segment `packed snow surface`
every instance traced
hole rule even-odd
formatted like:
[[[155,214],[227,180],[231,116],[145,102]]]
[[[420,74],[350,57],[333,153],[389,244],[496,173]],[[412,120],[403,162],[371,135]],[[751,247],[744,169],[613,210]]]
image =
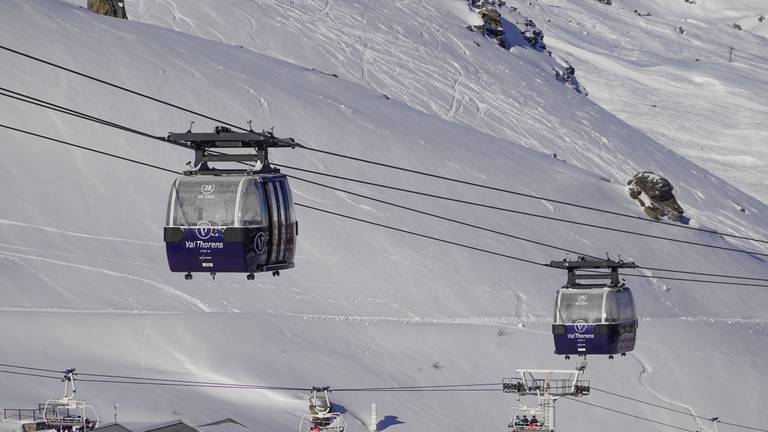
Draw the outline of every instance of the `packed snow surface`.
[[[508,35],[520,27],[520,16],[531,18],[542,31],[549,51],[575,66],[577,77],[596,102],[651,137],[754,196],[768,203],[768,130],[764,127],[768,114],[768,76],[764,73],[768,65],[768,17],[768,6],[764,0],[702,0],[691,4],[680,0],[615,0],[610,7],[595,0],[510,0],[499,10],[505,18]],[[481,40],[459,30],[466,25],[477,24],[478,17],[460,0],[404,1],[251,1],[247,0],[178,2],[170,0],[138,0],[127,3],[131,17],[230,44],[241,45],[268,55],[331,72],[397,98],[421,110],[539,150],[554,152],[557,146],[579,140],[562,112],[539,111],[541,92],[530,92],[532,80],[553,80],[551,61],[526,46],[520,37],[511,47],[512,58],[503,58],[505,53],[486,40],[480,48],[467,42]],[[518,63],[533,63],[540,73],[520,75],[513,73]],[[597,134],[583,139],[598,141],[605,138]],[[664,172],[669,177],[686,173]]]
[[[549,324],[554,294],[565,278],[559,271],[439,243],[301,208],[297,266],[276,278],[260,274],[252,283],[240,275],[197,276],[192,282],[167,271],[162,233],[167,194],[173,175],[1,129],[4,152],[0,164],[0,286],[3,363],[140,376],[302,387],[325,385],[349,387],[495,382],[521,368],[569,368],[573,364],[553,355]],[[477,21],[461,1],[388,2],[328,1],[283,2],[129,1],[130,22],[97,16],[73,3],[51,0],[8,0],[0,3],[0,38],[2,44],[244,126],[248,120],[306,145],[494,186],[640,216],[643,211],[626,196],[625,180],[639,169],[665,173],[695,226],[748,237],[768,238],[767,205],[707,169],[664,146],[669,143],[600,99],[591,88],[589,99],[553,79],[551,57],[522,45],[508,51],[464,27]],[[767,244],[733,240],[716,234],[678,229],[413,175],[297,149],[273,152],[274,162],[599,225],[756,252],[749,254],[682,244],[454,204],[288,170],[297,202],[538,262],[564,258],[566,252],[435,219],[300,181],[306,178],[567,249],[601,256],[607,252],[652,267],[768,278]],[[644,270],[648,278],[629,277],[641,318],[637,350],[625,359],[592,358],[586,373],[593,386],[687,412],[760,427],[768,424],[764,406],[768,385],[762,364],[768,353],[766,287],[742,287],[655,279],[656,273]],[[293,430],[306,407],[305,393],[184,388],[82,383],[78,392],[109,419],[116,401],[125,420],[162,420],[178,416],[196,424],[230,416],[256,430]],[[158,135],[188,129],[207,132],[215,124],[1,51],[0,85]],[[499,393],[338,393],[333,394],[353,432],[363,430],[371,401],[377,403],[385,430],[499,430],[507,425],[514,397]],[[0,122],[181,171],[192,155],[175,148],[3,98]],[[558,404],[558,425],[571,430],[616,429],[638,431],[664,427],[562,399]],[[2,402],[9,407],[30,407],[61,392],[59,381],[0,374]],[[586,400],[689,429],[713,430],[711,423],[596,392]],[[741,168],[757,177],[760,166]]]

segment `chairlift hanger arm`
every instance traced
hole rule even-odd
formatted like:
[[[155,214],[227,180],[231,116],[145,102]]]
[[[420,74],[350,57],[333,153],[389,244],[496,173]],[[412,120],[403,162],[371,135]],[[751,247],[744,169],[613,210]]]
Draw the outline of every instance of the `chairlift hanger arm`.
[[[166,141],[195,151],[195,159],[193,165],[197,169],[193,171],[185,171],[185,175],[205,174],[204,175],[247,174],[255,172],[251,170],[218,169],[207,164],[210,162],[232,162],[248,164],[249,162],[262,165],[256,172],[280,172],[269,165],[269,148],[294,148],[299,145],[291,138],[281,138],[275,137],[273,131],[256,132],[252,130],[244,132],[234,132],[225,126],[216,126],[213,133],[202,132],[169,133]],[[254,149],[255,154],[230,154],[215,152],[210,149]]]
[[[584,257],[580,257],[576,260],[571,260],[551,261],[549,266],[553,268],[566,269],[568,274],[567,282],[564,288],[593,288],[601,285],[591,284],[579,284],[578,280],[594,280],[609,279],[610,286],[620,286],[619,273],[619,269],[627,268],[632,269],[637,268],[636,263],[632,262],[616,261],[609,259],[604,260],[598,259],[588,259]],[[609,273],[598,273],[592,272],[588,274],[584,274],[580,272],[591,269],[608,269]]]
[[[215,148],[294,148],[300,145],[292,138],[280,138],[276,137],[270,132],[242,132],[220,131],[222,132],[202,133],[193,132],[175,133],[169,133],[167,139],[171,142],[181,144],[191,149],[200,150]]]
[[[551,261],[549,265],[550,267],[569,270],[586,269],[613,269],[626,268],[633,269],[637,267],[636,263],[630,262],[607,260],[597,260],[579,259],[577,260],[569,260]]]

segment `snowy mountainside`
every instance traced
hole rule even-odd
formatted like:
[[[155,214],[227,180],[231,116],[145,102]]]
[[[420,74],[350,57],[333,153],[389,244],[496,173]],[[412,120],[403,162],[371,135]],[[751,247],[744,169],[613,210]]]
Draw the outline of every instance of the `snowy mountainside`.
[[[579,98],[554,89],[546,95],[528,90],[540,82],[553,80],[553,59],[520,43],[513,45],[508,53],[480,35],[463,30],[468,25],[478,25],[478,17],[463,0],[373,2],[367,1],[289,1],[255,2],[246,0],[182,2],[167,0],[141,0],[127,3],[133,18],[246,48],[333,73],[399,99],[416,108],[538,150],[556,154],[584,168],[600,170],[623,181],[636,166],[625,161],[600,158],[625,151],[613,151],[614,146],[627,146],[636,154],[648,146],[646,137],[629,137],[625,134],[595,133],[580,127],[590,120],[536,110],[543,100]],[[498,11],[513,24],[520,15],[531,18],[544,32],[544,41],[553,54],[575,65],[577,77],[597,103],[650,136],[764,202],[768,200],[768,178],[760,173],[768,171],[765,128],[759,127],[766,117],[765,38],[732,28],[733,22],[766,14],[763,1],[700,1],[694,5],[679,1],[616,1],[611,7],[595,1],[538,0],[534,1],[510,1]],[[677,182],[685,181],[688,174],[657,165],[653,157],[639,168],[660,171]],[[737,48],[735,65],[727,63],[729,45]],[[515,73],[525,63],[535,70],[525,74]],[[569,101],[563,101],[563,112],[573,112]],[[680,25],[687,31],[683,36],[675,31]],[[632,10],[653,15],[640,18]]]
[[[300,234],[297,267],[278,278],[259,276],[254,283],[233,275],[219,275],[215,282],[200,276],[189,282],[167,271],[161,238],[167,190],[174,176],[1,130],[5,150],[0,171],[2,206],[0,213],[0,281],[3,359],[9,363],[153,376],[298,386],[317,385],[350,386],[495,381],[518,367],[565,367],[570,364],[553,356],[548,326],[554,293],[564,280],[560,272],[484,255],[299,209]],[[547,154],[428,112],[425,105],[443,106],[442,90],[425,88],[419,101],[391,93],[391,100],[339,73],[340,79],[311,69],[320,65],[288,63],[268,55],[142,23],[108,19],[63,2],[48,0],[11,0],[0,3],[2,43],[243,125],[248,119],[307,145],[569,201],[640,214],[621,181],[636,168],[652,165],[687,174],[690,183],[678,182],[679,195],[698,225],[766,238],[765,206],[669,150],[554,80],[539,79],[538,57],[501,63],[488,40],[480,44],[492,68],[523,79],[514,91],[531,95],[518,106],[517,119],[544,117],[558,122],[549,129],[525,122],[525,128]],[[768,423],[768,415],[709,388],[712,380],[764,400],[765,379],[758,362],[766,353],[765,288],[723,287],[650,279],[630,279],[643,319],[637,353],[624,360],[592,359],[588,375],[597,386],[674,407],[689,406],[697,413],[714,414],[726,407],[729,417],[757,425]],[[595,255],[609,251],[642,264],[767,278],[768,268],[759,256],[688,246],[443,203],[357,185],[334,182],[344,188]],[[117,400],[127,417],[154,420],[177,414],[196,422],[231,415],[254,429],[278,430],[294,428],[306,406],[301,393],[237,392],[89,384],[80,390],[105,414]],[[147,102],[2,52],[2,85],[157,134],[187,129],[190,115]],[[350,430],[360,430],[370,402],[403,421],[386,430],[489,430],[506,426],[512,400],[500,394],[338,394],[335,400],[349,411]],[[736,244],[717,235],[683,231],[450,184],[295,150],[272,154],[277,162],[573,219],[726,246]],[[349,195],[294,181],[295,201],[542,262],[563,257],[564,253],[419,216]],[[191,154],[4,99],[0,107],[4,123],[180,170]],[[2,401],[9,406],[33,405],[59,391],[59,383],[2,375]],[[645,424],[563,403],[560,423],[578,430],[594,427],[646,430]],[[689,427],[710,430],[709,425],[596,395],[593,401]],[[451,2],[436,2],[432,18],[445,30],[460,22]],[[383,18],[406,24],[409,10],[377,9]],[[474,34],[457,27],[455,49],[473,47]],[[195,130],[209,130],[214,124],[196,118]],[[429,70],[440,71],[445,67],[437,57]],[[749,210],[743,214],[732,204],[735,199]],[[398,42],[419,35],[405,30]],[[553,135],[573,137],[567,146]]]
[[[768,115],[768,79],[764,73],[768,64],[766,21],[758,20],[768,12],[767,2],[759,0],[732,1],[724,0],[701,0],[697,2],[617,0],[610,6],[594,1],[575,2],[558,0],[514,1],[506,2],[533,19],[543,29],[548,47],[572,61],[580,81],[586,85],[595,101],[616,115],[672,149],[763,201],[768,201],[768,151],[764,144],[768,138],[764,125]]]

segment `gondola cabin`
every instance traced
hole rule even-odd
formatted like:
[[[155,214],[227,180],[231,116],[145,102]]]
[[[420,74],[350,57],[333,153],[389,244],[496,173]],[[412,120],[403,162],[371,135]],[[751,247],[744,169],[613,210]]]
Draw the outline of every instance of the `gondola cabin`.
[[[579,260],[577,261],[555,261],[551,265],[569,270],[568,283],[559,290],[556,297],[552,329],[556,354],[568,356],[573,355],[607,355],[611,358],[616,354],[624,354],[634,349],[637,332],[637,315],[631,290],[619,281],[618,268],[634,268],[634,263],[596,260],[598,261]],[[577,274],[579,269],[609,269],[609,273],[597,273]],[[578,281],[584,279],[609,279],[603,283],[582,284]]]
[[[173,182],[169,195],[164,236],[169,267],[172,272],[184,272],[189,280],[195,272],[209,273],[214,276],[218,273],[247,273],[247,279],[254,279],[254,273],[270,271],[276,276],[280,270],[293,268],[298,228],[288,178],[269,166],[266,154],[271,134],[235,133],[218,127],[215,133],[195,133],[173,134],[168,137],[178,142],[187,142],[197,153],[195,164],[201,167],[197,170],[187,172]],[[239,162],[251,161],[260,164],[260,169],[215,169],[208,166],[210,161]],[[251,147],[261,151],[254,155],[238,154],[211,154],[206,151],[213,147]]]
[[[229,272],[252,273],[293,268],[297,230],[297,226],[290,189],[286,177],[281,174],[244,176],[186,176],[176,179],[171,188],[164,236],[170,270],[174,272],[197,272],[216,273]]]

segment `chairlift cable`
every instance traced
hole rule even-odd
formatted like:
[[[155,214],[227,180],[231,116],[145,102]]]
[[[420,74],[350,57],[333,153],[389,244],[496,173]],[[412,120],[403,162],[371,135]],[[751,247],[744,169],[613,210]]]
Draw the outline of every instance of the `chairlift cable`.
[[[352,220],[379,227],[399,232],[448,244],[497,256],[531,264],[547,268],[551,268],[549,264],[490,250],[453,241],[392,226],[328,210],[300,203],[295,203],[295,205],[301,207],[347,219]]]
[[[512,190],[454,178],[403,167],[381,162],[310,147],[302,146],[301,149],[325,154],[392,169],[433,178],[495,191],[568,206],[642,221],[646,222],[655,223],[677,228],[709,233],[718,235],[768,244],[768,240],[736,235],[700,228],[659,220],[654,220],[643,217],[625,213],[588,206],[550,198],[535,195]]]
[[[295,203],[296,206],[302,207],[343,218],[352,220],[420,237],[489,254],[502,257],[516,260],[549,268],[553,268],[547,263],[542,263],[489,250],[456,242],[415,232],[352,216],[304,204]],[[623,274],[622,276],[645,278],[651,278],[661,280],[671,280],[687,282],[703,283],[753,287],[768,288],[768,285],[742,283],[734,282],[704,280],[698,279],[680,278],[663,276],[628,274]]]
[[[62,374],[66,372],[64,370],[60,370],[40,368],[26,366],[22,365],[10,364],[0,363],[0,367],[3,367],[19,369],[34,371],[45,372],[58,373]],[[61,377],[56,377],[59,378]]]
[[[160,378],[149,378],[133,376],[76,372],[76,376],[94,377],[100,379],[82,378],[76,378],[80,382],[139,385],[150,385],[207,388],[214,388],[252,390],[300,391],[310,391],[310,387],[277,386],[242,384]],[[501,383],[478,383],[375,387],[355,387],[331,388],[332,392],[473,392],[500,391]],[[591,386],[591,389],[612,396],[655,407],[699,419],[712,421],[712,418],[698,415],[620,394]],[[16,371],[0,370],[0,373],[31,377],[44,378],[60,381],[62,377]],[[6,367],[25,370],[61,373],[59,370],[31,367],[14,364],[4,364],[0,363],[0,367]],[[717,420],[718,423],[759,432],[768,432],[766,429]],[[565,398],[632,417],[641,418],[632,414],[595,404],[567,397]],[[683,430],[687,430],[668,424],[655,422],[659,424]],[[642,420],[655,421],[646,418]]]
[[[227,122],[181,106],[120,85],[111,82],[58,64],[2,45],[0,45],[0,49],[47,65],[99,83],[164,105],[222,124],[245,131],[246,129],[236,125]]]
[[[658,404],[619,394],[592,386],[591,390],[597,391],[608,395],[655,407],[691,417],[704,420],[713,421],[711,417],[707,417],[694,414],[693,413],[671,408]],[[768,429],[764,429],[717,420],[718,423],[731,426],[762,432],[768,432]]]
[[[592,255],[546,243],[533,240],[485,227],[425,211],[373,197],[348,190],[305,179],[294,175],[289,175],[290,178],[303,182],[336,191],[363,198],[383,204],[446,221],[488,232],[541,246],[555,249],[560,251],[594,258],[598,258]]]
[[[539,218],[627,234],[692,245],[763,256],[768,256],[768,253],[763,253],[678,239],[592,224],[501,207],[460,199],[402,188],[310,170],[279,164],[272,164],[276,166],[328,177],[424,196],[464,204]],[[15,91],[0,86],[0,95],[86,120],[134,134],[166,143],[186,147],[160,136],[156,136],[139,130],[115,123]],[[578,254],[590,257],[594,256],[550,245],[545,245],[565,252]],[[730,278],[768,281],[768,279],[753,278],[738,276],[734,276]],[[525,241],[536,242],[490,230],[499,234]],[[650,270],[678,272],[675,270],[669,270],[657,268],[646,268]],[[713,276],[712,274],[699,274],[699,272],[679,272],[683,273]],[[313,183],[321,186],[330,187],[317,183]],[[368,197],[367,198],[376,201],[376,199]],[[217,155],[219,152],[210,152]],[[346,193],[355,194],[352,192],[346,191]],[[8,92],[13,94],[6,94],[2,92]],[[398,205],[387,203],[394,206]]]
[[[695,242],[653,235],[581,222],[517,210],[450,197],[377,183],[348,177],[280,164],[274,163],[271,165],[279,167],[357,183],[438,199],[463,204],[540,218],[617,232],[651,238],[705,247],[758,255],[768,256],[768,253],[762,253]],[[697,272],[681,271],[651,267],[641,267],[650,270],[673,272],[711,276],[715,275]],[[730,276],[716,275],[719,277],[764,281],[768,282],[768,278],[755,278],[740,276]],[[298,180],[312,183],[326,187],[331,187],[324,184],[312,182],[290,175]],[[351,194],[355,194],[354,192],[339,190]],[[375,200],[368,196],[356,195]],[[586,256],[590,254],[579,253]]]
[[[129,162],[141,165],[166,172],[177,174],[182,174],[181,172],[169,169],[148,163],[117,155],[107,152],[79,145],[69,142],[44,135],[2,124],[0,124],[0,128],[3,128],[50,141],[69,146],[82,150],[91,152]]]
[[[57,112],[65,114],[113,128],[138,135],[143,137],[161,141],[170,144],[177,144],[168,140],[164,137],[154,135],[91,115],[38,98],[0,86],[0,96],[9,98]]]
[[[656,420],[634,414],[629,413],[589,402],[584,401],[576,398],[572,398],[567,396],[562,396],[562,398],[572,401],[584,404],[605,410],[626,416],[668,427],[672,428],[686,432],[697,432],[699,431],[684,428],[666,423]]]
[[[312,148],[297,144],[297,148],[374,165],[457,183],[520,196],[607,214],[627,218],[665,225],[671,227],[715,234],[722,236],[768,244],[768,240],[731,234],[664,221],[658,221],[635,215],[578,204],[534,195],[517,191],[439,175],[435,174],[344,154],[320,149]],[[120,90],[212,121],[223,124],[242,131],[248,131],[245,128],[223,120],[149,95],[78,71],[4,45],[0,45],[0,49],[26,58]]]
[[[391,391],[414,390],[439,389],[446,388],[461,388],[484,387],[497,386],[493,391],[500,391],[502,383],[495,382],[497,383],[483,383],[461,384],[428,385],[422,386],[401,386],[379,387],[340,388],[333,388],[332,392],[344,392],[377,391]]]
[[[551,268],[548,263],[542,263],[528,259],[460,243],[399,228],[390,226],[384,224],[363,219],[299,203],[295,203],[296,206],[302,207],[343,218],[360,222],[440,242],[501,257],[528,263],[547,268]],[[88,151],[130,162],[171,173],[177,174],[181,174],[181,172],[161,167],[136,160],[116,155],[54,138],[5,125],[0,123],[0,128],[5,128],[43,139]],[[662,276],[645,275],[625,274],[626,276],[633,277],[652,278],[662,280],[672,280],[688,282],[741,286],[764,287],[768,288],[768,285],[750,284],[720,281],[713,281]],[[724,275],[722,277],[728,277]]]
[[[34,377],[61,380],[61,376],[56,377],[47,375],[37,374],[25,372],[14,371],[0,370],[0,373],[5,374],[18,375],[23,376]]]
[[[279,164],[271,164],[276,166],[328,177],[394,190],[448,201],[517,214],[582,226],[627,234],[692,245],[763,256],[768,256],[768,253],[762,253],[740,249],[672,238],[582,222],[507,208],[439,195],[402,188],[311,170]],[[0,96],[8,97],[23,102],[62,113],[151,139],[187,148],[162,136],[157,136],[84,113],[12,90],[0,86]],[[579,253],[565,249],[557,248],[563,251],[571,253]],[[219,152],[210,152],[215,155]],[[581,255],[591,256],[583,253]]]
[[[86,378],[76,380],[79,382],[116,384],[141,385],[163,386],[170,387],[182,387],[205,388],[218,388],[235,390],[239,389],[244,390],[259,390],[282,391],[307,391],[311,390],[310,388],[296,387],[263,386],[255,385],[219,384],[205,384],[158,381],[128,380],[94,379]]]
[[[179,145],[163,137],[157,136],[132,128],[112,122],[69,108],[2,87],[0,87],[0,91],[10,92],[10,95],[0,92],[0,96],[10,97],[16,100],[59,112],[110,127],[151,139],[157,140],[165,143]],[[276,166],[339,179],[364,184],[425,196],[471,205],[539,217],[559,221],[584,225],[597,228],[605,229],[609,228],[546,216],[489,205],[422,192],[351,178],[279,164],[273,164]],[[699,275],[749,280],[768,281],[768,279],[739,276],[734,276],[688,271],[684,271],[651,267],[642,267],[651,270]],[[576,253],[581,255],[590,256],[589,254],[581,253],[550,245],[552,247],[571,253]],[[10,128],[19,132],[28,133],[19,129]],[[636,235],[645,236],[645,234],[631,232]],[[525,241],[536,242],[528,239],[518,238]],[[31,134],[34,136],[44,138],[38,134]],[[701,246],[708,247],[712,245],[701,244]],[[176,174],[182,174],[177,171],[170,171]],[[96,149],[89,151],[101,152]],[[67,144],[76,146],[71,143]],[[675,240],[663,238],[667,240]]]

